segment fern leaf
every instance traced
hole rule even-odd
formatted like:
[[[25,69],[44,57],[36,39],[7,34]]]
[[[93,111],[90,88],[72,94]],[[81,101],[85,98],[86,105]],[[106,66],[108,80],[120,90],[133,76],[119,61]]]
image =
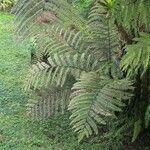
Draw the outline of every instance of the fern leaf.
[[[128,75],[138,74],[137,73],[138,69],[142,68],[142,67],[144,68],[142,72],[145,72],[148,68],[150,64],[150,51],[149,53],[150,47],[150,35],[146,33],[141,33],[139,38],[133,39],[138,43],[127,46],[127,52],[123,58],[121,62],[121,66],[123,71],[128,71]]]
[[[104,81],[104,78],[102,78],[97,74],[93,72],[88,72],[90,73],[84,74],[82,75],[79,81],[80,82],[75,83],[72,89],[74,91],[68,109],[71,110],[72,114],[70,118],[73,119],[71,123],[76,132],[79,134],[79,141],[83,139],[85,136],[88,137],[93,133],[98,134],[97,122],[99,124],[104,124],[105,126],[105,122],[104,117],[109,116],[113,116],[115,111],[121,111],[121,108],[126,105],[125,104],[122,100],[128,100],[133,95],[127,92],[128,89],[132,89],[132,84],[131,82],[126,80],[114,81],[108,79],[108,82]],[[79,89],[80,93],[76,94],[76,90],[78,92]]]
[[[141,132],[142,127],[141,123],[142,124],[141,120],[140,119],[134,123],[134,131],[132,139],[132,142],[134,142],[137,138],[140,132]]]
[[[61,113],[63,114],[66,110],[69,102],[70,89],[68,89],[67,87],[63,89],[61,88],[45,89],[45,88],[41,90],[37,89],[34,93],[34,97],[32,96],[33,99],[30,99],[26,105],[27,113],[33,119],[39,119],[37,120],[45,119],[51,116],[56,114]]]
[[[88,37],[89,43],[90,43],[92,48],[94,47],[94,50],[95,56],[99,56],[102,57],[102,56],[108,60],[111,60],[113,53],[117,49],[118,45],[118,34],[113,22],[113,21],[110,17],[106,16],[109,14],[108,6],[109,8],[107,1],[102,1],[104,2],[98,1],[97,0],[94,6],[93,6],[89,15],[89,25],[91,28],[90,33],[92,34]]]

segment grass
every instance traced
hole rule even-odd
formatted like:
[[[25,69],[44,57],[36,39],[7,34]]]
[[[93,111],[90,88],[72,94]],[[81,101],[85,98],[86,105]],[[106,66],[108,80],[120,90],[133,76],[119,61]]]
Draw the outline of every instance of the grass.
[[[0,13],[0,60],[0,105],[0,111],[6,111],[6,108],[10,108],[8,107],[3,107],[13,102],[16,102],[25,101],[25,97],[24,95],[21,87],[23,79],[25,76],[25,71],[27,67],[27,63],[29,58],[27,50],[23,46],[16,43],[13,35],[12,16],[5,13]],[[9,111],[8,109],[7,112]]]
[[[82,144],[78,144],[76,135],[72,131],[69,124],[68,114],[55,116],[55,117],[43,122],[34,122],[28,118],[25,114],[24,106],[28,99],[28,96],[24,94],[23,87],[23,82],[27,73],[30,58],[29,53],[25,45],[20,44],[15,41],[13,33],[14,30],[12,22],[13,16],[9,15],[8,13],[4,13],[0,12],[0,150],[103,150],[104,148],[99,144],[93,144],[89,142],[83,142]]]

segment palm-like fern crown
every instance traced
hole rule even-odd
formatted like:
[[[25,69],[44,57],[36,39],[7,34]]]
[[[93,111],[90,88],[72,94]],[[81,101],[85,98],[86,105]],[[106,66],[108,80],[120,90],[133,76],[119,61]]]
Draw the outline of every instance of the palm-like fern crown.
[[[45,91],[49,93],[45,99],[36,103],[30,100],[31,103],[28,104],[28,109],[31,114],[34,113],[39,116],[49,116],[54,114],[53,109],[57,112],[61,102],[64,101],[66,106],[68,103],[68,89],[72,87],[71,98],[69,102],[68,108],[72,113],[71,117],[73,128],[79,135],[79,141],[85,137],[89,137],[93,132],[97,135],[98,131],[97,124],[105,124],[105,117],[115,116],[115,111],[121,111],[121,109],[132,95],[129,91],[132,89],[132,82],[126,79],[118,80],[118,65],[115,66],[117,71],[113,73],[111,68],[114,61],[114,53],[117,49],[119,44],[117,31],[111,18],[111,13],[112,1],[100,0],[96,0],[89,14],[88,19],[82,18],[75,9],[68,4],[66,0],[23,0],[19,0],[16,6],[16,17],[15,21],[16,27],[16,32],[24,38],[30,37],[34,37],[36,44],[36,54],[38,58],[38,62],[32,66],[31,72],[26,84],[26,89],[32,88],[36,91]],[[53,103],[50,107],[46,107],[45,103],[48,104]],[[62,91],[67,93],[63,96],[61,95]]]

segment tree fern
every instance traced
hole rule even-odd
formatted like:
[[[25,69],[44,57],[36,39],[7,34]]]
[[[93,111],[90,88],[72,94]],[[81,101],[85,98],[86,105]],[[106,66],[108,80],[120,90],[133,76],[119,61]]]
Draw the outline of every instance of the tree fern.
[[[114,17],[114,14],[118,11],[117,7],[122,8],[123,6],[122,14],[127,6],[124,6],[126,3],[121,6],[122,2],[109,0],[95,0],[87,18],[82,18],[76,10],[64,0],[50,0],[46,1],[42,0],[19,0],[16,6],[16,17],[15,21],[17,34],[21,36],[24,39],[31,37],[35,39],[37,62],[32,67],[26,83],[26,89],[36,91],[35,94],[43,93],[37,97],[37,101],[29,100],[27,107],[29,113],[37,118],[39,116],[42,118],[53,115],[58,112],[62,101],[65,103],[65,108],[68,106],[69,111],[71,111],[71,124],[73,127],[74,131],[78,133],[80,142],[84,137],[88,137],[94,133],[98,135],[98,125],[101,124],[105,125],[107,118],[116,117],[123,111],[124,114],[124,107],[127,105],[131,107],[133,105],[127,102],[139,96],[135,94],[135,97],[131,98],[133,96],[132,92],[139,90],[136,81],[135,84],[136,90],[133,90],[133,84],[130,79],[126,79],[126,71],[127,69],[129,74],[141,68],[143,72],[147,70],[149,66],[149,35],[145,34],[140,34],[140,37],[135,39],[134,44],[130,46],[127,46],[127,53],[121,58],[116,56],[116,51],[121,51],[124,43],[119,39],[119,35],[122,30],[119,30],[120,24],[120,20],[125,20],[125,18]],[[130,30],[128,22],[120,26],[125,30],[127,37]],[[72,88],[71,101],[67,98],[69,97],[71,88]],[[123,73],[120,68],[120,58],[122,63]],[[46,13],[50,14],[46,18],[42,18]],[[129,36],[134,37],[135,35],[129,34]],[[134,110],[131,114],[129,113],[132,117]],[[113,9],[115,5],[117,9]],[[140,90],[140,94],[144,91]],[[61,95],[67,93],[65,96]],[[138,53],[136,51],[138,47]],[[128,113],[126,117],[128,118]]]

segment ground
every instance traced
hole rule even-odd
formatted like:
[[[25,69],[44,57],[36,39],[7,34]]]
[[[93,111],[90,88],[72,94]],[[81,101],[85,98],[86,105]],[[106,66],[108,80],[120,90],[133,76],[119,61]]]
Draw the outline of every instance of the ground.
[[[0,12],[0,150],[105,150],[100,144],[94,144],[86,143],[78,144],[76,135],[72,131],[69,125],[68,115],[59,115],[53,118],[43,122],[34,122],[28,118],[25,114],[25,110],[24,106],[28,99],[28,95],[24,93],[23,87],[24,81],[29,65],[30,59],[30,55],[25,44],[22,44],[15,39],[15,34],[13,24],[13,16],[6,13]]]

